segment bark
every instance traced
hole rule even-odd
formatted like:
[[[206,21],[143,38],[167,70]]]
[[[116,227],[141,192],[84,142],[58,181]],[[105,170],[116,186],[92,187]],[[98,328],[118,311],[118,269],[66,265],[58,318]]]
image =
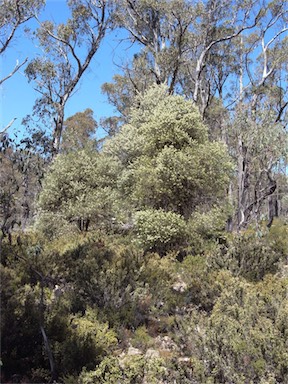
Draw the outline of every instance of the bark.
[[[56,379],[57,381],[57,373],[56,371],[54,359],[48,338],[44,328],[43,325],[40,325],[40,328],[44,343],[44,344],[47,354],[49,360],[51,376],[51,382],[55,382]]]
[[[25,65],[28,60],[28,58],[26,58],[23,62],[19,64],[17,60],[17,62],[16,65],[12,71],[7,75],[4,78],[0,79],[0,85],[4,82],[10,78],[24,65]]]
[[[246,157],[247,151],[242,140],[241,136],[239,136],[238,141],[238,212],[237,216],[238,226],[238,231],[244,225],[245,221],[245,209],[247,202],[247,190],[249,185],[248,178],[247,160]]]
[[[98,49],[108,27],[110,20],[107,14],[107,2],[104,0],[97,6],[97,14],[92,14],[92,18],[96,24],[95,28],[90,27],[86,32],[86,39],[89,46],[86,55],[82,60],[83,52],[76,52],[77,44],[72,43],[68,40],[61,38],[58,34],[54,33],[38,20],[43,32],[48,35],[55,44],[55,68],[57,68],[58,62],[58,54],[60,58],[61,75],[57,76],[57,85],[54,84],[56,77],[51,78],[51,83],[47,84],[43,81],[36,81],[38,87],[35,89],[42,94],[41,100],[48,100],[55,110],[54,127],[52,147],[52,155],[55,156],[59,151],[63,128],[65,107],[68,100],[71,96],[83,75],[89,66]],[[70,70],[74,63],[75,74]],[[66,53],[66,49],[71,54],[72,60]],[[90,9],[91,3],[86,6]],[[37,75],[41,76],[41,70]]]

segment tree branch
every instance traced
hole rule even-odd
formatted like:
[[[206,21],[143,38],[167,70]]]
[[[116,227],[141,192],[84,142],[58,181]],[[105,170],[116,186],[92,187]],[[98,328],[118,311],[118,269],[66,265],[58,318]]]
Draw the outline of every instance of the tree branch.
[[[0,135],[4,134],[12,125],[15,121],[17,118],[13,118],[10,122],[0,133]]]
[[[23,62],[19,64],[18,61],[17,61],[16,65],[10,74],[5,77],[2,79],[0,79],[0,85],[11,77],[26,63],[28,59],[28,56]]]

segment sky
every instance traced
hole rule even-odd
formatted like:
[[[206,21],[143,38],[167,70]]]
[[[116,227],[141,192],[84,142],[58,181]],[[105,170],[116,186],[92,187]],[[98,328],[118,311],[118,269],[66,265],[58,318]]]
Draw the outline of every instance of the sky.
[[[119,44],[119,39],[124,37],[119,35],[119,32],[110,32],[104,39],[90,66],[81,79],[76,91],[67,103],[65,111],[65,118],[90,107],[94,112],[94,117],[98,122],[101,117],[110,116],[115,114],[114,108],[108,102],[106,97],[101,92],[101,85],[105,82],[110,82],[113,76],[120,71],[115,63],[119,65],[126,62],[132,54],[133,50],[128,48],[132,45],[128,41]],[[0,89],[0,131],[9,124],[12,119],[17,118],[9,130],[10,134],[14,132],[23,132],[25,129],[21,124],[22,119],[27,115],[32,113],[34,102],[39,95],[33,88],[33,83],[29,84],[27,79],[24,74],[25,65],[8,80],[3,83]],[[18,32],[15,39],[2,56],[0,60],[0,79],[10,73],[17,63],[22,61],[27,57],[30,59],[42,53],[27,36],[22,28]],[[51,19],[57,22],[63,22],[67,16],[67,8],[65,0],[48,0],[46,6],[45,12],[40,17],[41,20]],[[35,28],[37,22],[32,20],[25,24],[26,27]]]

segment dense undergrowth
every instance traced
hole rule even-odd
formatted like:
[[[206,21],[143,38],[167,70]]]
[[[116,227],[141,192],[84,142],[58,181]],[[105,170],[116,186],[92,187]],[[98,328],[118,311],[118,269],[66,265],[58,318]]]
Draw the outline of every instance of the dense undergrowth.
[[[288,298],[287,243],[288,225],[276,220],[270,230],[251,228],[237,234],[221,232],[214,228],[203,232],[203,225],[192,228],[184,246],[174,244],[164,253],[163,248],[151,250],[145,248],[135,233],[109,233],[98,230],[85,233],[70,233],[48,241],[42,234],[33,232],[13,237],[11,244],[5,243],[1,268],[2,294],[2,382],[47,383],[53,378],[58,383],[68,384],[121,383],[284,383],[288,383]],[[48,344],[44,342],[43,331],[47,338]]]

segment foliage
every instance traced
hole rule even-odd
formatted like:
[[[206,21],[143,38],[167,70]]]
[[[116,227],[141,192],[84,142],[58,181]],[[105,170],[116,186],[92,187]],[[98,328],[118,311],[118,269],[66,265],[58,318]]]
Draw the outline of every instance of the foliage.
[[[145,249],[155,251],[162,253],[174,247],[185,243],[186,227],[184,219],[178,214],[171,212],[166,212],[162,210],[148,210],[138,211],[135,215],[135,229],[137,238]]]
[[[95,371],[87,372],[84,371],[80,376],[79,381],[80,384],[92,384],[96,383],[111,384],[119,381],[124,384],[135,383],[142,383],[147,380],[151,384],[158,383],[162,376],[165,369],[163,365],[163,361],[159,358],[149,359],[142,356],[127,356],[124,361],[120,361],[112,357],[104,359]]]
[[[96,141],[95,137],[97,126],[97,124],[93,117],[93,111],[90,109],[86,109],[85,111],[76,113],[76,114],[66,119],[63,126],[63,135],[61,145],[61,152],[66,153],[70,151],[80,150],[90,145],[92,148],[96,146]]]
[[[12,138],[6,133],[14,121],[0,129],[0,158],[1,350],[1,382],[84,384],[108,383],[279,384],[288,382],[287,221],[287,91],[284,85],[287,77],[287,4],[281,0],[263,2],[261,7],[254,1],[118,0],[69,0],[66,5],[70,12],[64,22],[39,21],[33,33],[42,54],[31,58],[25,72],[39,94],[31,115],[40,119],[34,123],[29,114],[23,123],[29,128],[30,137]],[[97,141],[93,111],[88,108],[65,119],[66,106],[92,62],[108,30],[116,27],[122,39],[134,42],[133,56],[102,90],[120,114],[99,121],[110,136]],[[43,0],[3,0],[0,11],[0,54],[6,54],[21,26],[42,9]],[[1,79],[1,85],[26,63],[27,58]]]
[[[139,101],[140,105],[131,112],[131,119],[114,138],[108,141],[104,149],[104,155],[119,162],[122,169],[118,183],[121,193],[133,203],[138,209],[143,207],[161,209],[177,212],[188,218],[196,205],[202,201],[203,197],[210,203],[224,196],[223,192],[228,183],[232,168],[225,146],[218,142],[208,143],[207,131],[197,111],[190,102],[179,96],[168,96],[165,86],[151,88]]]
[[[253,285],[225,273],[220,273],[217,279],[221,287],[222,292],[209,317],[197,312],[193,313],[185,319],[180,319],[180,331],[176,331],[176,335],[180,336],[187,349],[185,353],[190,355],[198,369],[194,370],[196,382],[209,382],[213,383],[232,382],[239,384],[248,381],[259,383],[269,379],[273,382],[287,380],[287,356],[285,345],[287,341],[287,326],[283,324],[283,319],[287,314],[287,299],[286,295],[287,281],[282,280],[277,277],[267,276],[263,282]]]
[[[287,374],[286,347],[287,338],[286,319],[287,283],[284,272],[271,275],[276,269],[266,268],[263,281],[249,282],[250,276],[228,271],[210,262],[224,244],[204,243],[201,255],[191,255],[188,248],[183,259],[177,257],[183,250],[176,249],[165,256],[141,250],[122,235],[106,235],[102,232],[90,232],[85,235],[68,233],[49,242],[43,235],[31,234],[22,238],[20,246],[13,238],[11,244],[4,242],[6,256],[2,262],[2,358],[5,375],[12,375],[15,368],[19,374],[28,375],[30,382],[45,381],[49,374],[49,363],[39,328],[43,322],[58,370],[63,382],[112,382],[119,379],[123,383],[172,381],[203,383],[241,382],[249,380],[259,384],[272,379],[285,382]],[[286,229],[280,222],[263,237],[277,253],[286,252],[287,243],[281,240]],[[232,255],[238,243],[231,243],[227,234],[226,252]],[[209,221],[199,220],[199,233],[204,237],[203,222],[207,224],[207,234],[209,239]],[[250,233],[251,246],[243,233],[243,244],[241,249],[255,245]],[[127,349],[129,345],[138,348],[139,354],[129,356]],[[214,215],[222,222],[221,215],[217,209]],[[174,347],[168,347],[160,340],[167,340]],[[152,347],[153,358],[146,356]],[[217,220],[211,233],[217,228]],[[41,301],[43,284],[43,308]]]
[[[45,3],[45,0],[5,0],[1,2],[0,19],[0,55],[4,55],[3,54],[11,44],[16,37],[16,33],[22,25],[32,18],[36,17],[38,13],[43,7]],[[19,63],[17,59],[16,66],[12,69],[10,73],[5,74],[4,78],[0,78],[0,84],[7,80],[12,76],[27,62],[27,57],[23,62]],[[8,125],[6,129],[10,126]]]
[[[47,118],[52,118],[54,123],[52,143],[54,154],[58,154],[62,135],[66,104],[99,48],[108,27],[111,26],[110,11],[111,2],[101,0],[94,4],[84,0],[78,1],[72,0],[67,3],[71,15],[65,23],[55,23],[49,20],[42,22],[33,37],[37,37],[37,42],[43,51],[44,55],[32,59],[25,70],[25,72],[29,81],[35,81],[37,90],[41,96],[35,102],[33,114],[47,122]]]
[[[257,281],[262,279],[266,274],[277,272],[280,263],[285,260],[287,253],[287,241],[283,240],[287,238],[287,226],[280,227],[275,226],[271,231],[266,234],[256,231],[247,231],[240,234],[234,234],[227,238],[227,243],[219,247],[216,251],[211,253],[210,258],[211,265],[215,268],[227,268],[236,276],[244,276],[247,280]]]
[[[210,209],[205,211],[201,206],[192,214],[187,224],[187,231],[189,235],[189,239],[190,249],[192,248],[193,254],[200,254],[208,251],[209,243],[213,247],[216,242],[225,242],[226,235],[224,231],[227,225],[227,221],[231,213],[231,207],[227,204],[223,203],[223,206],[220,207],[215,205]]]
[[[39,197],[39,222],[37,226],[43,227],[47,235],[52,235],[57,236],[58,232],[50,233],[55,229],[55,224],[59,223],[58,228],[61,232],[61,227],[66,221],[66,226],[70,223],[75,223],[79,230],[87,230],[90,222],[99,226],[111,213],[114,194],[110,187],[113,186],[113,180],[109,179],[109,174],[105,169],[109,170],[96,153],[89,150],[79,150],[76,155],[72,152],[64,155],[60,155],[55,159],[46,175],[44,182],[43,189]]]
[[[34,211],[35,202],[35,198],[39,190],[39,180],[42,178],[45,161],[37,152],[31,149],[31,141],[24,139],[17,143],[17,138],[6,134],[0,134],[0,229],[0,255],[1,253],[1,244],[3,239],[7,237],[11,241],[12,232],[16,229],[25,230],[31,224]]]
[[[32,375],[31,368],[41,367],[46,369],[46,375],[48,370],[47,362],[43,353],[41,335],[39,327],[39,296],[40,298],[39,286],[29,285],[29,276],[23,270],[19,277],[15,268],[1,266],[1,280],[3,284],[1,290],[1,324],[2,362],[6,373],[14,374],[15,372],[21,375]],[[29,365],[27,367],[27,361],[29,361]]]
[[[178,268],[178,275],[181,280],[186,286],[183,296],[183,304],[189,306],[196,306],[200,309],[209,312],[212,310],[221,292],[221,290],[217,281],[217,272],[209,267],[206,257],[188,255]],[[211,252],[207,246],[208,252]]]
[[[84,315],[80,314],[73,316],[70,315],[67,319],[65,338],[61,343],[57,342],[55,344],[55,350],[57,353],[61,369],[65,373],[79,373],[79,370],[84,366],[91,369],[95,363],[100,362],[104,356],[111,352],[112,348],[117,344],[117,339],[114,331],[109,328],[108,323],[101,323],[97,318],[97,313],[90,308],[87,308]]]
[[[136,329],[131,340],[131,343],[133,347],[137,348],[146,349],[153,346],[154,342],[154,339],[150,336],[146,327],[147,326],[142,325]]]

